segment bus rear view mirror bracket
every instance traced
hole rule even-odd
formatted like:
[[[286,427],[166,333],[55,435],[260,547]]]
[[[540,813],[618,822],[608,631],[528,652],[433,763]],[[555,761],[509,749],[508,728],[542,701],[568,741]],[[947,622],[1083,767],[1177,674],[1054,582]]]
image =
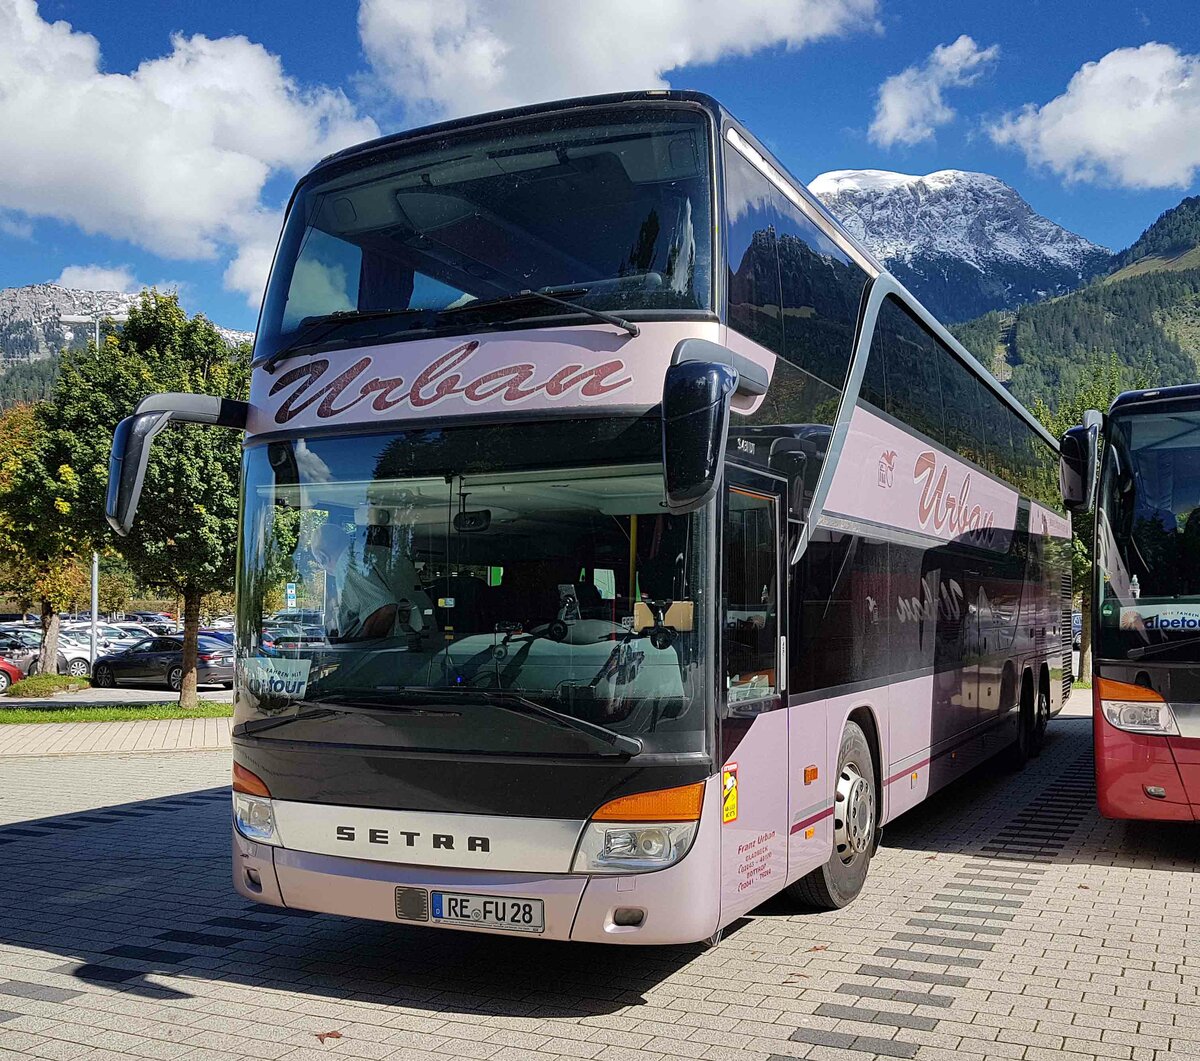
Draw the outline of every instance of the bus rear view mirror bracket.
[[[662,440],[666,509],[676,515],[700,509],[719,489],[732,400],[735,394],[754,396],[765,394],[770,375],[765,367],[729,349],[703,339],[691,338],[678,343],[664,378],[662,406]]]
[[[1100,433],[1102,418],[1098,412],[1089,410],[1084,419],[1084,424],[1070,428],[1064,434],[1060,444],[1060,486],[1065,506],[1070,512],[1083,514],[1093,511],[1097,486],[1097,465]]]
[[[149,396],[140,402],[134,414],[122,420],[114,432],[110,459],[108,488],[106,500],[106,519],[120,536],[126,536],[132,527],[144,482],[152,440],[172,421],[201,424],[245,430],[250,406],[242,401],[192,393],[169,392]]]

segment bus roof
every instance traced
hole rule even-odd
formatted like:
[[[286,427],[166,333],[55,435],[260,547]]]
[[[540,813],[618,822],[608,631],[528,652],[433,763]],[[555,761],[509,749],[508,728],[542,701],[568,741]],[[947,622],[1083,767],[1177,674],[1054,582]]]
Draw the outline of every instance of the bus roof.
[[[716,99],[705,93],[689,90],[654,89],[576,97],[466,116],[391,134],[345,148],[322,159],[314,166],[309,175],[357,157],[363,157],[405,142],[521,118],[600,106],[640,102],[675,102],[695,104],[710,114],[719,133],[729,124],[817,213],[879,273],[887,272],[866,247],[847,230],[808,189],[787,170],[750,130]],[[911,293],[901,284],[905,299],[933,329],[939,338],[1045,441],[1057,450],[1058,443],[1045,427]]]
[[[1179,401],[1200,399],[1200,383],[1124,392],[1116,397],[1109,410],[1110,414],[1137,406],[1151,407],[1170,404]]]

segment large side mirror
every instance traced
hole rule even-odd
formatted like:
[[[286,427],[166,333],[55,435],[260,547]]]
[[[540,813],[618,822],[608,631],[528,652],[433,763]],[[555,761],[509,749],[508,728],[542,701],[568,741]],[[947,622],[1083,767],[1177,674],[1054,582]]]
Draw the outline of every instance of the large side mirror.
[[[250,406],[244,402],[207,395],[187,393],[164,393],[150,396],[140,402],[134,414],[119,423],[114,433],[110,459],[108,490],[106,500],[106,517],[113,529],[122,536],[127,535],[133,524],[148,464],[150,442],[172,421],[197,423],[245,430]]]
[[[1060,443],[1060,464],[1059,469],[1060,487],[1065,506],[1071,513],[1089,513],[1094,507],[1097,484],[1097,466],[1100,432],[1100,418],[1089,411],[1084,424],[1067,429]]]
[[[664,380],[662,407],[662,439],[666,509],[677,515],[702,507],[719,489],[732,398],[734,394],[759,395],[766,393],[769,376],[766,368],[720,345],[701,339],[685,339],[678,344]]]

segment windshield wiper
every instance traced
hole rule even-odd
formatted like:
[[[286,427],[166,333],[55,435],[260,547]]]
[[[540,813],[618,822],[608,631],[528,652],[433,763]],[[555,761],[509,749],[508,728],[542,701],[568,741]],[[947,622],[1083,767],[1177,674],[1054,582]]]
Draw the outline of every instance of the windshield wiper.
[[[639,326],[618,316],[573,302],[560,296],[586,295],[588,287],[573,286],[565,288],[529,289],[492,299],[474,301],[441,309],[418,308],[365,310],[340,310],[307,319],[309,323],[293,340],[269,356],[262,367],[272,374],[279,363],[294,356],[324,339],[344,324],[414,315],[417,319],[411,331],[432,329],[434,320],[448,315],[523,306],[530,302],[542,301],[611,324],[624,330],[634,338],[640,334]]]
[[[380,309],[376,310],[341,310],[308,319],[309,323],[293,340],[268,357],[262,367],[271,374],[279,363],[316,344],[346,323],[420,314],[421,319],[427,319],[432,311],[421,309]]]
[[[1156,644],[1138,647],[1129,650],[1126,654],[1128,659],[1141,659],[1148,656],[1178,648],[1200,645],[1200,636],[1173,641],[1167,641]]]
[[[409,714],[421,714],[456,715],[457,712],[439,711],[423,712],[420,708],[393,704],[385,700],[363,699],[356,696],[352,699],[340,700],[301,700],[293,703],[301,709],[297,713],[279,717],[250,720],[236,727],[233,736],[248,736],[297,721],[321,719],[352,711],[382,711]],[[327,704],[331,706],[317,706]]]
[[[540,301],[559,306],[579,314],[619,327],[633,337],[640,335],[639,326],[619,316],[573,302],[561,296],[574,296],[588,293],[588,287],[570,287],[566,288],[526,289],[513,294],[486,300],[467,303],[442,310],[441,314],[462,313],[509,307],[519,307],[529,302]]]
[[[466,699],[478,699],[501,708],[529,716],[539,718],[593,737],[610,745],[623,754],[630,757],[640,754],[644,747],[639,739],[609,730],[602,726],[561,712],[511,691],[469,688],[407,687],[401,691],[404,695],[437,696]]]

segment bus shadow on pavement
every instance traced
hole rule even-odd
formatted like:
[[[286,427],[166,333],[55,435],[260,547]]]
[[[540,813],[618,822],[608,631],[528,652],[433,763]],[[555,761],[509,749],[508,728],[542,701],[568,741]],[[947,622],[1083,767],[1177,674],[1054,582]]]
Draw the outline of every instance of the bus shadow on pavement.
[[[1050,721],[1044,751],[1019,771],[1007,770],[998,757],[983,764],[885,826],[881,847],[886,850],[953,854],[996,861],[1064,862],[1151,869],[1200,870],[1200,825],[1181,823],[1108,821],[1100,816],[1094,792],[1091,718],[1067,716]]]
[[[436,1014],[568,1017],[601,1015],[646,1002],[643,995],[702,953],[700,946],[624,948],[427,929],[257,905],[240,898],[232,888],[229,846],[229,789],[218,788],[0,826],[0,957],[14,949],[62,955],[63,965],[28,970],[36,990],[59,996],[90,984],[164,1001],[192,997],[189,979],[300,993],[318,999],[395,1005]],[[31,986],[6,984],[0,973],[0,1001]]]

